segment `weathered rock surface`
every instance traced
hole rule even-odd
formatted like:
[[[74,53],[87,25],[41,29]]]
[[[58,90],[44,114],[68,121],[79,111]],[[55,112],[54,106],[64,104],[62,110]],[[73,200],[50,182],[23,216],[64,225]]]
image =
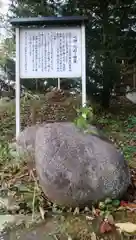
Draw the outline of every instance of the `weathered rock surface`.
[[[62,122],[60,123],[51,123],[39,125],[38,127],[32,128],[31,127],[24,130],[23,139],[23,144],[20,140],[19,142],[22,146],[31,145],[35,151],[35,160],[37,173],[41,185],[44,192],[49,199],[58,204],[65,206],[72,206],[72,207],[89,205],[94,201],[98,201],[107,197],[118,198],[122,196],[127,189],[130,182],[129,170],[126,162],[123,156],[113,145],[113,144],[100,137],[96,134],[85,134],[75,127],[75,125],[71,123]],[[29,134],[32,130],[33,134]],[[93,131],[96,128],[92,127]]]
[[[69,206],[81,206],[90,205],[92,201],[100,200],[108,196],[114,198],[120,197],[127,189],[130,182],[128,166],[122,154],[118,152],[112,144],[99,138],[99,137],[89,134],[83,134],[71,123],[52,123],[37,129],[35,145],[35,157],[37,173],[43,190],[48,197],[50,199],[58,204]]]
[[[18,149],[22,150],[22,152],[25,151],[23,152],[30,151],[34,151],[35,146],[36,132],[39,126],[40,125],[33,125],[29,127],[26,127],[20,134],[17,140],[16,144]]]

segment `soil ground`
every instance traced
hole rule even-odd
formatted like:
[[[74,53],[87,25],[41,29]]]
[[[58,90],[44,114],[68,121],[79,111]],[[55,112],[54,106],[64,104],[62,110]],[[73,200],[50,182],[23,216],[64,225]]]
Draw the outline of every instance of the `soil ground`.
[[[88,220],[88,214],[90,217],[92,213],[81,212],[79,215],[75,216],[73,214],[58,208],[49,202],[43,194],[39,186],[37,187],[35,171],[31,176],[27,163],[27,159],[21,162],[17,161],[10,155],[10,151],[8,145],[13,139],[15,135],[15,105],[14,100],[0,107],[0,188],[0,199],[8,198],[9,203],[0,209],[0,217],[4,214],[20,214],[32,216],[36,213],[49,213],[53,216],[45,217],[45,222],[30,229],[22,229],[10,231],[9,235],[3,235],[3,239],[6,240],[18,239],[18,233],[21,240],[40,239],[38,240],[49,239],[69,239],[90,239],[94,240],[99,239],[136,239],[136,236],[125,235],[121,235],[116,231],[114,231],[108,235],[99,235],[100,218],[96,218],[92,221]],[[129,188],[124,200],[128,200],[135,205],[136,201],[136,122],[136,106],[122,100],[118,103],[112,105],[108,112],[104,112],[99,106],[95,106],[95,115],[93,123],[102,130],[113,143],[122,150],[131,169],[132,177],[132,184]],[[22,99],[21,104],[21,123],[22,127],[38,122],[49,121],[73,121],[76,116],[76,108],[80,106],[79,97],[80,96],[63,98],[58,96],[50,99],[40,96],[40,99]],[[128,210],[120,211],[113,214],[116,222],[136,222],[135,208],[133,212]],[[91,235],[93,231],[97,235]]]

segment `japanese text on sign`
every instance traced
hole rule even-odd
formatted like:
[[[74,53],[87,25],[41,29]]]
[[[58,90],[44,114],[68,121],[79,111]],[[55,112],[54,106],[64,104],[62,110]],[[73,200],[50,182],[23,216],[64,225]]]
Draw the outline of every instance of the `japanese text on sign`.
[[[20,32],[20,78],[59,78],[64,77],[68,78],[73,77],[81,77],[81,28],[79,27],[72,28],[66,27],[68,28],[62,28],[50,29],[52,28],[44,29],[21,29]]]

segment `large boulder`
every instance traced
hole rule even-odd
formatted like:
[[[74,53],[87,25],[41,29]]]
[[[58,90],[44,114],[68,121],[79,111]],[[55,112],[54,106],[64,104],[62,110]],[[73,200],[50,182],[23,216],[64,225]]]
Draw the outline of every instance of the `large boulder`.
[[[35,150],[35,160],[37,173],[40,183],[45,194],[50,200],[60,205],[72,207],[90,205],[107,197],[114,198],[120,198],[126,191],[129,185],[130,181],[129,169],[122,153],[117,150],[112,143],[94,133],[84,133],[78,129],[77,129],[75,125],[71,123],[62,122],[60,123],[51,123],[40,126],[36,129]]]
[[[18,151],[19,152],[23,154],[23,153],[34,152],[35,150],[35,145],[36,133],[39,126],[38,123],[37,125],[33,125],[25,128],[20,134],[17,139],[16,144],[16,148]]]

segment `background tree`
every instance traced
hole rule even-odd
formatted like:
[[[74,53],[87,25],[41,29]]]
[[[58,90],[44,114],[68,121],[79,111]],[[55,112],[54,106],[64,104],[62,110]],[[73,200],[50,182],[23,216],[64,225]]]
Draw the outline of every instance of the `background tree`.
[[[92,94],[91,88],[94,95],[96,91],[101,97],[101,102],[104,107],[108,107],[110,100],[111,92],[115,84],[121,80],[120,71],[120,64],[118,60],[121,60],[128,57],[132,58],[132,52],[135,56],[135,33],[134,29],[136,21],[136,2],[132,0],[128,1],[128,0],[121,1],[105,0],[106,1],[98,0],[87,1],[79,0],[69,0],[63,7],[62,11],[62,15],[87,15],[90,19],[89,23],[87,27],[87,51],[88,55],[87,68],[88,88],[88,94]]]
[[[135,45],[136,42],[135,37],[136,11],[136,4],[135,0],[96,0],[88,0],[90,1],[77,0],[57,1],[53,0],[49,1],[43,0],[37,0],[33,2],[32,0],[12,0],[12,4],[10,6],[9,17],[17,17],[40,16],[60,15],[64,16],[69,15],[86,15],[90,18],[86,28],[86,35],[87,69],[87,95],[97,97],[101,103],[105,108],[109,106],[112,89],[121,82],[121,63],[123,59],[129,59],[129,62],[135,62],[135,54],[136,56]]]

